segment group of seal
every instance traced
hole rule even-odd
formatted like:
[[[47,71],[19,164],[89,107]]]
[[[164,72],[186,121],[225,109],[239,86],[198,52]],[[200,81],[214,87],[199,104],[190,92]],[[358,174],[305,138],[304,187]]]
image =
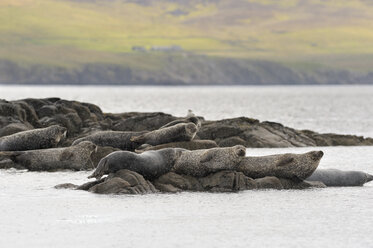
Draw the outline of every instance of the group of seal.
[[[205,185],[213,178],[221,178],[227,175],[254,180],[258,179],[257,184],[264,186],[277,184],[284,188],[299,184],[305,181],[318,181],[327,186],[360,186],[365,183],[373,180],[373,176],[363,172],[345,172],[337,170],[322,170],[317,168],[323,155],[323,151],[313,151],[302,154],[282,154],[258,157],[246,156],[246,147],[239,145],[228,147],[218,147],[214,141],[195,139],[201,126],[201,120],[190,112],[187,117],[178,119],[165,124],[156,130],[135,132],[131,131],[114,131],[110,130],[96,132],[77,139],[69,147],[57,147],[66,136],[66,128],[56,125],[17,133],[0,138],[0,167],[7,168],[12,166],[27,169],[31,171],[49,171],[65,169],[74,170],[95,170],[88,178],[97,178],[96,184],[101,181],[104,175],[120,174],[122,170],[136,172],[147,180],[156,180],[165,175],[184,175],[190,178],[205,178],[198,181]],[[91,156],[95,153],[100,159],[97,168]],[[103,151],[101,155],[97,155],[98,148]],[[214,175],[209,180],[209,175]],[[105,187],[112,184],[107,183]]]

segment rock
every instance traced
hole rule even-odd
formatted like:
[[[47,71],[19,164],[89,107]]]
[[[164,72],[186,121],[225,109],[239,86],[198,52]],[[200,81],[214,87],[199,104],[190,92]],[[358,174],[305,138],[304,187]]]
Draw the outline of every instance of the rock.
[[[156,183],[154,185],[156,189],[162,192],[167,193],[177,193],[182,191],[181,189],[177,188],[170,184],[166,184]]]
[[[222,147],[229,147],[237,145],[241,145],[245,146],[247,142],[241,138],[237,136],[233,136],[233,137],[226,138],[222,140],[219,141],[219,146]]]
[[[188,191],[203,191],[203,188],[201,184],[197,178],[186,175],[177,174],[173,172],[170,172],[166,174],[161,176],[153,182],[157,185],[161,184],[166,185],[170,185],[177,189]]]
[[[217,192],[234,192],[242,190],[255,189],[256,187],[254,180],[245,176],[242,172],[228,171],[222,171],[215,173],[211,174],[203,178],[200,178],[200,181],[204,190],[204,191]]]
[[[120,178],[116,177],[111,179],[106,180],[102,183],[96,185],[90,188],[88,191],[93,193],[102,194],[112,194],[129,193],[130,184],[126,181]]]
[[[104,182],[96,184],[87,190],[94,193],[103,194],[139,194],[156,193],[157,189],[150,182],[146,180],[139,174],[135,172],[127,170],[120,170],[114,174],[110,174],[106,179],[105,177]]]
[[[267,176],[269,177],[259,178],[254,180],[257,189],[277,189],[279,190],[284,189],[284,188],[279,178],[271,176]]]
[[[54,188],[59,189],[77,189],[78,187],[79,186],[74,184],[68,183],[63,183],[65,184],[61,184],[54,186]]]

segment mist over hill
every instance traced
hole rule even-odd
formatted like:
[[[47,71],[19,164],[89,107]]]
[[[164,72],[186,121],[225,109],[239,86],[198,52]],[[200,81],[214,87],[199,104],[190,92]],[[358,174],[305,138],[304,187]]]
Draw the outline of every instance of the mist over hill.
[[[109,1],[87,0],[2,0],[0,4],[0,83],[83,84],[286,84],[320,84],[373,83],[373,2],[361,0],[287,0],[281,1],[261,0],[163,0],[159,1],[141,0],[113,0]]]

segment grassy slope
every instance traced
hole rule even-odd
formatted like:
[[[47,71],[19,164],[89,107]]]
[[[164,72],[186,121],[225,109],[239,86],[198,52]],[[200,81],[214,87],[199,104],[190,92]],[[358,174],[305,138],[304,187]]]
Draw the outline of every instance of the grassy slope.
[[[154,1],[146,0],[133,1],[53,0],[0,0],[0,59],[7,59],[25,64],[32,63],[70,67],[86,63],[95,62],[122,64],[156,70],[159,65],[157,61],[161,56],[147,56],[146,61],[139,56],[123,56],[131,51],[131,46],[157,46],[180,45],[184,49],[198,54],[255,59],[262,59],[279,62],[306,70],[316,67],[321,64],[333,67],[348,68],[365,71],[370,69],[373,62],[373,5],[370,1],[358,0],[285,0],[281,1],[261,0],[203,0]]]

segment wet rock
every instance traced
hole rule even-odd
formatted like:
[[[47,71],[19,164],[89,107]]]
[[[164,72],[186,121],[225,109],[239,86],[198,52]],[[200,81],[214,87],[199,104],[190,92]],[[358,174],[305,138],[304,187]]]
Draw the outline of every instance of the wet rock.
[[[63,183],[65,184],[61,184],[54,186],[54,188],[59,189],[77,189],[78,185],[77,185],[70,183]]]
[[[135,172],[127,170],[121,170],[113,174],[111,174],[101,183],[96,184],[87,190],[94,193],[103,194],[139,194],[156,193],[157,189],[148,181],[144,179],[141,175]]]
[[[240,172],[230,171],[222,171],[220,172],[214,173],[210,175],[200,179],[204,191],[217,192],[234,192],[242,190],[255,189],[256,187],[255,183],[253,179],[249,178]]]
[[[269,177],[259,178],[254,180],[257,189],[277,189],[279,190],[284,189],[280,179],[276,177],[268,176]]]
[[[203,191],[203,187],[197,178],[186,175],[177,174],[173,172],[169,172],[169,173],[163,175],[153,182],[157,185],[161,184],[166,185],[172,185],[174,188],[187,191]]]

